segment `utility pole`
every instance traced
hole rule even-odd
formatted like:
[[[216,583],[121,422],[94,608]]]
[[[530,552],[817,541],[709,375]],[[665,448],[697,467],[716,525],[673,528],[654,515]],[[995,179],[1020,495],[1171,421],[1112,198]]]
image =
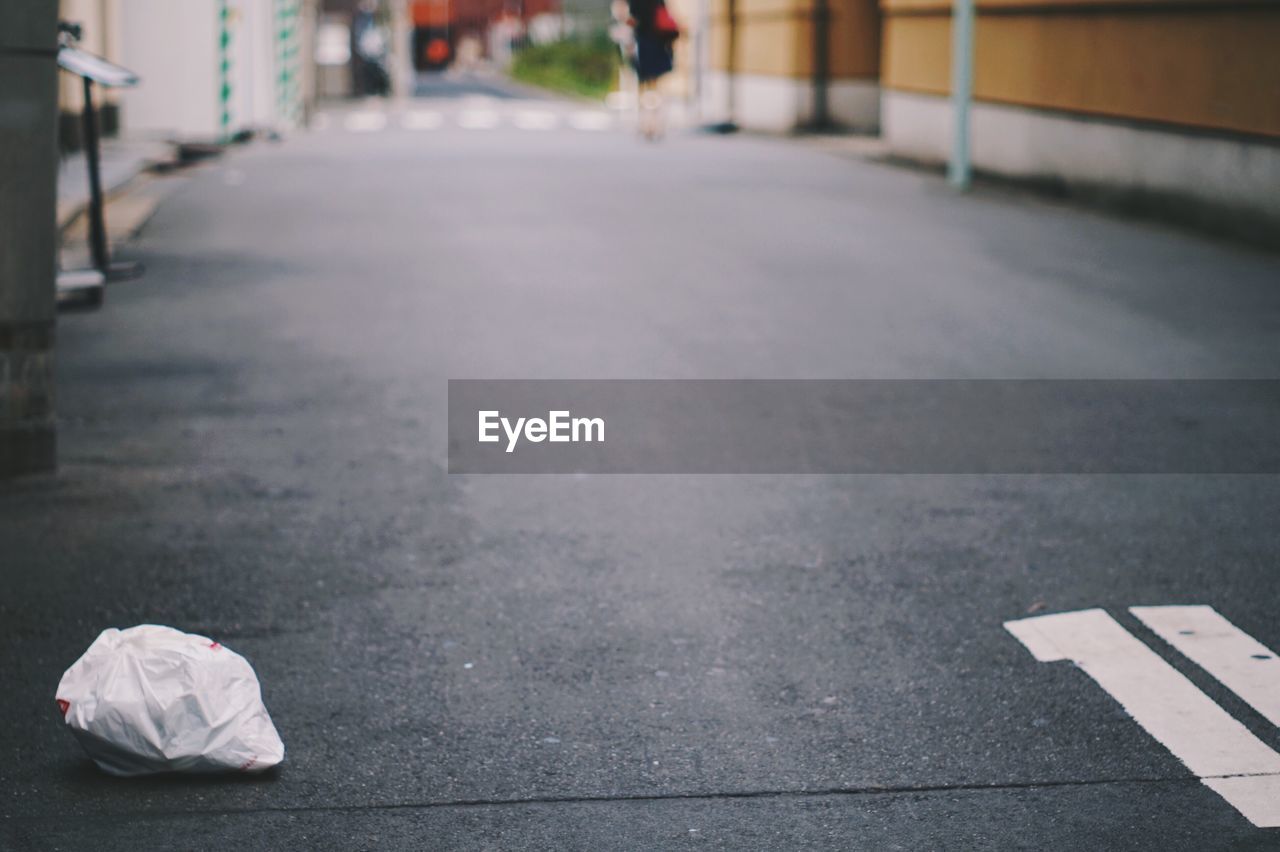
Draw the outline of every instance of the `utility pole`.
[[[57,135],[57,4],[46,0],[5,0],[0,5],[0,115],[6,116],[0,134],[0,478],[54,469],[55,464],[55,429],[53,411],[53,361],[55,306]]]
[[[974,8],[975,0],[954,0],[952,15],[952,50],[951,93],[953,120],[952,149],[948,169],[948,180],[954,188],[963,191],[969,188],[971,181],[970,126],[970,109],[972,100]]]
[[[725,66],[726,89],[725,102],[726,116],[724,120],[709,127],[713,132],[724,133],[734,133],[739,129],[736,120],[736,88],[738,40],[738,19],[737,0],[726,0],[726,61]]]
[[[830,28],[831,12],[829,0],[813,0],[812,22],[813,30],[813,109],[811,119],[811,129],[818,131],[828,130],[831,124],[829,104],[830,66]]]

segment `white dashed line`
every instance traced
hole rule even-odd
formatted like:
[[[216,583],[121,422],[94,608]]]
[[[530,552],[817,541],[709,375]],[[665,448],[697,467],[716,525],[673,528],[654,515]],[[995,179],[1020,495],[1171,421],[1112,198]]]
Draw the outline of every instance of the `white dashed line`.
[[[550,111],[528,110],[523,110],[516,113],[513,118],[514,127],[525,130],[550,130],[558,124],[558,117]]]
[[[524,108],[509,112],[496,108],[497,102],[485,95],[465,98],[463,110],[451,116],[439,110],[408,110],[395,118],[404,130],[421,131],[440,129],[452,120],[460,128],[468,130],[490,130],[500,127],[506,119],[517,129],[528,131],[544,131],[553,129],[560,125],[563,117],[552,110]],[[348,113],[341,120],[343,128],[349,132],[366,133],[382,131],[389,125],[388,113],[383,111],[362,110]],[[615,117],[601,110],[579,110],[563,118],[571,128],[582,131],[604,131],[614,126]],[[312,122],[312,129],[325,130],[331,126],[333,120],[330,115],[322,113],[316,115]]]
[[[607,107],[614,110],[622,111],[634,108],[636,100],[632,92],[626,91],[615,91],[608,94],[605,101]]]
[[[424,130],[432,130],[441,127],[443,123],[443,117],[440,112],[424,110],[405,112],[401,117],[400,123],[404,129],[417,131]]]
[[[569,118],[569,124],[577,130],[598,131],[605,130],[612,126],[612,117],[607,113],[595,111],[582,111],[572,114]]]
[[[1129,611],[1155,633],[1231,690],[1273,724],[1280,727],[1280,661],[1272,651],[1229,622],[1209,606],[1158,606],[1154,607],[1132,607]]]
[[[501,120],[499,115],[496,111],[471,109],[463,112],[459,115],[457,120],[460,127],[470,130],[479,130],[492,129],[498,126]]]
[[[374,132],[382,130],[387,124],[387,115],[382,112],[357,112],[349,114],[345,119],[344,124],[345,129],[351,132]]]
[[[1245,728],[1190,681],[1100,608],[1005,622],[1005,628],[1018,639],[1042,662],[1070,659],[1121,704],[1133,719],[1202,780],[1257,827],[1280,827],[1280,756]]]

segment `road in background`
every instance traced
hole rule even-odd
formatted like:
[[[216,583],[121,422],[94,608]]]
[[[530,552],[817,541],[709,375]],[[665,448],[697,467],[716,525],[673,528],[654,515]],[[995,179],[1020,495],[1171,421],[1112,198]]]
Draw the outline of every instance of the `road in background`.
[[[1222,686],[1145,633],[1128,606],[1206,603],[1270,649],[1280,647],[1273,574],[1280,549],[1280,485],[1273,476],[451,477],[444,472],[447,378],[1280,377],[1280,260],[1180,233],[997,193],[954,196],[939,177],[840,159],[781,140],[675,134],[660,146],[637,141],[616,114],[579,103],[426,90],[440,97],[330,109],[314,134],[237,151],[175,189],[131,255],[147,264],[146,279],[114,287],[101,314],[64,316],[59,327],[61,473],[5,486],[0,503],[3,844],[6,848],[678,848],[1263,848],[1275,842],[1206,788],[1076,667],[1037,661],[1001,624],[1031,614],[1103,606],[1274,749],[1278,731]],[[116,780],[96,772],[61,725],[53,699],[58,677],[104,627],[158,622],[213,636],[253,662],[288,752],[283,770],[267,778]]]
[[[544,100],[537,93],[513,83],[495,72],[479,71],[452,70],[437,72],[418,72],[414,79],[413,93],[416,98],[427,99],[452,99],[470,96],[485,96],[503,99]]]

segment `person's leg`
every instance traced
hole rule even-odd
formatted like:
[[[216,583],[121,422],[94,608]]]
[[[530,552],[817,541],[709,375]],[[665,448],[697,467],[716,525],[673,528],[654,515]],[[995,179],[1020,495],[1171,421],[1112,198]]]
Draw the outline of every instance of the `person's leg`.
[[[636,89],[635,110],[637,132],[642,136],[646,135],[646,116],[644,104],[645,93],[647,89],[647,83],[643,80],[638,80]]]
[[[647,116],[647,138],[654,140],[661,138],[664,127],[664,114],[662,94],[659,85],[659,81],[655,79],[648,82],[641,98],[643,102],[643,109]]]
[[[637,108],[639,117],[638,126],[640,134],[647,139],[652,138],[655,130],[653,104],[654,80],[647,80],[640,83]]]
[[[665,132],[666,119],[665,98],[661,86],[660,78],[654,82],[653,90],[654,100],[654,115],[653,138],[657,140],[661,139]]]

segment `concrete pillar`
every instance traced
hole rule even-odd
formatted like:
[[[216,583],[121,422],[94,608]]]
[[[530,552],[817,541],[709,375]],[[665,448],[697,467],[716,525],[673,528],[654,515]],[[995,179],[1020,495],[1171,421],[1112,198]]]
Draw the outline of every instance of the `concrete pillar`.
[[[408,0],[391,0],[387,7],[390,14],[388,63],[392,94],[397,100],[412,97],[415,83],[411,45],[413,27],[411,13]]]
[[[0,477],[51,470],[55,463],[55,433],[53,413],[53,354],[55,313],[57,68],[56,56],[58,4],[47,0],[5,0],[0,5]]]

